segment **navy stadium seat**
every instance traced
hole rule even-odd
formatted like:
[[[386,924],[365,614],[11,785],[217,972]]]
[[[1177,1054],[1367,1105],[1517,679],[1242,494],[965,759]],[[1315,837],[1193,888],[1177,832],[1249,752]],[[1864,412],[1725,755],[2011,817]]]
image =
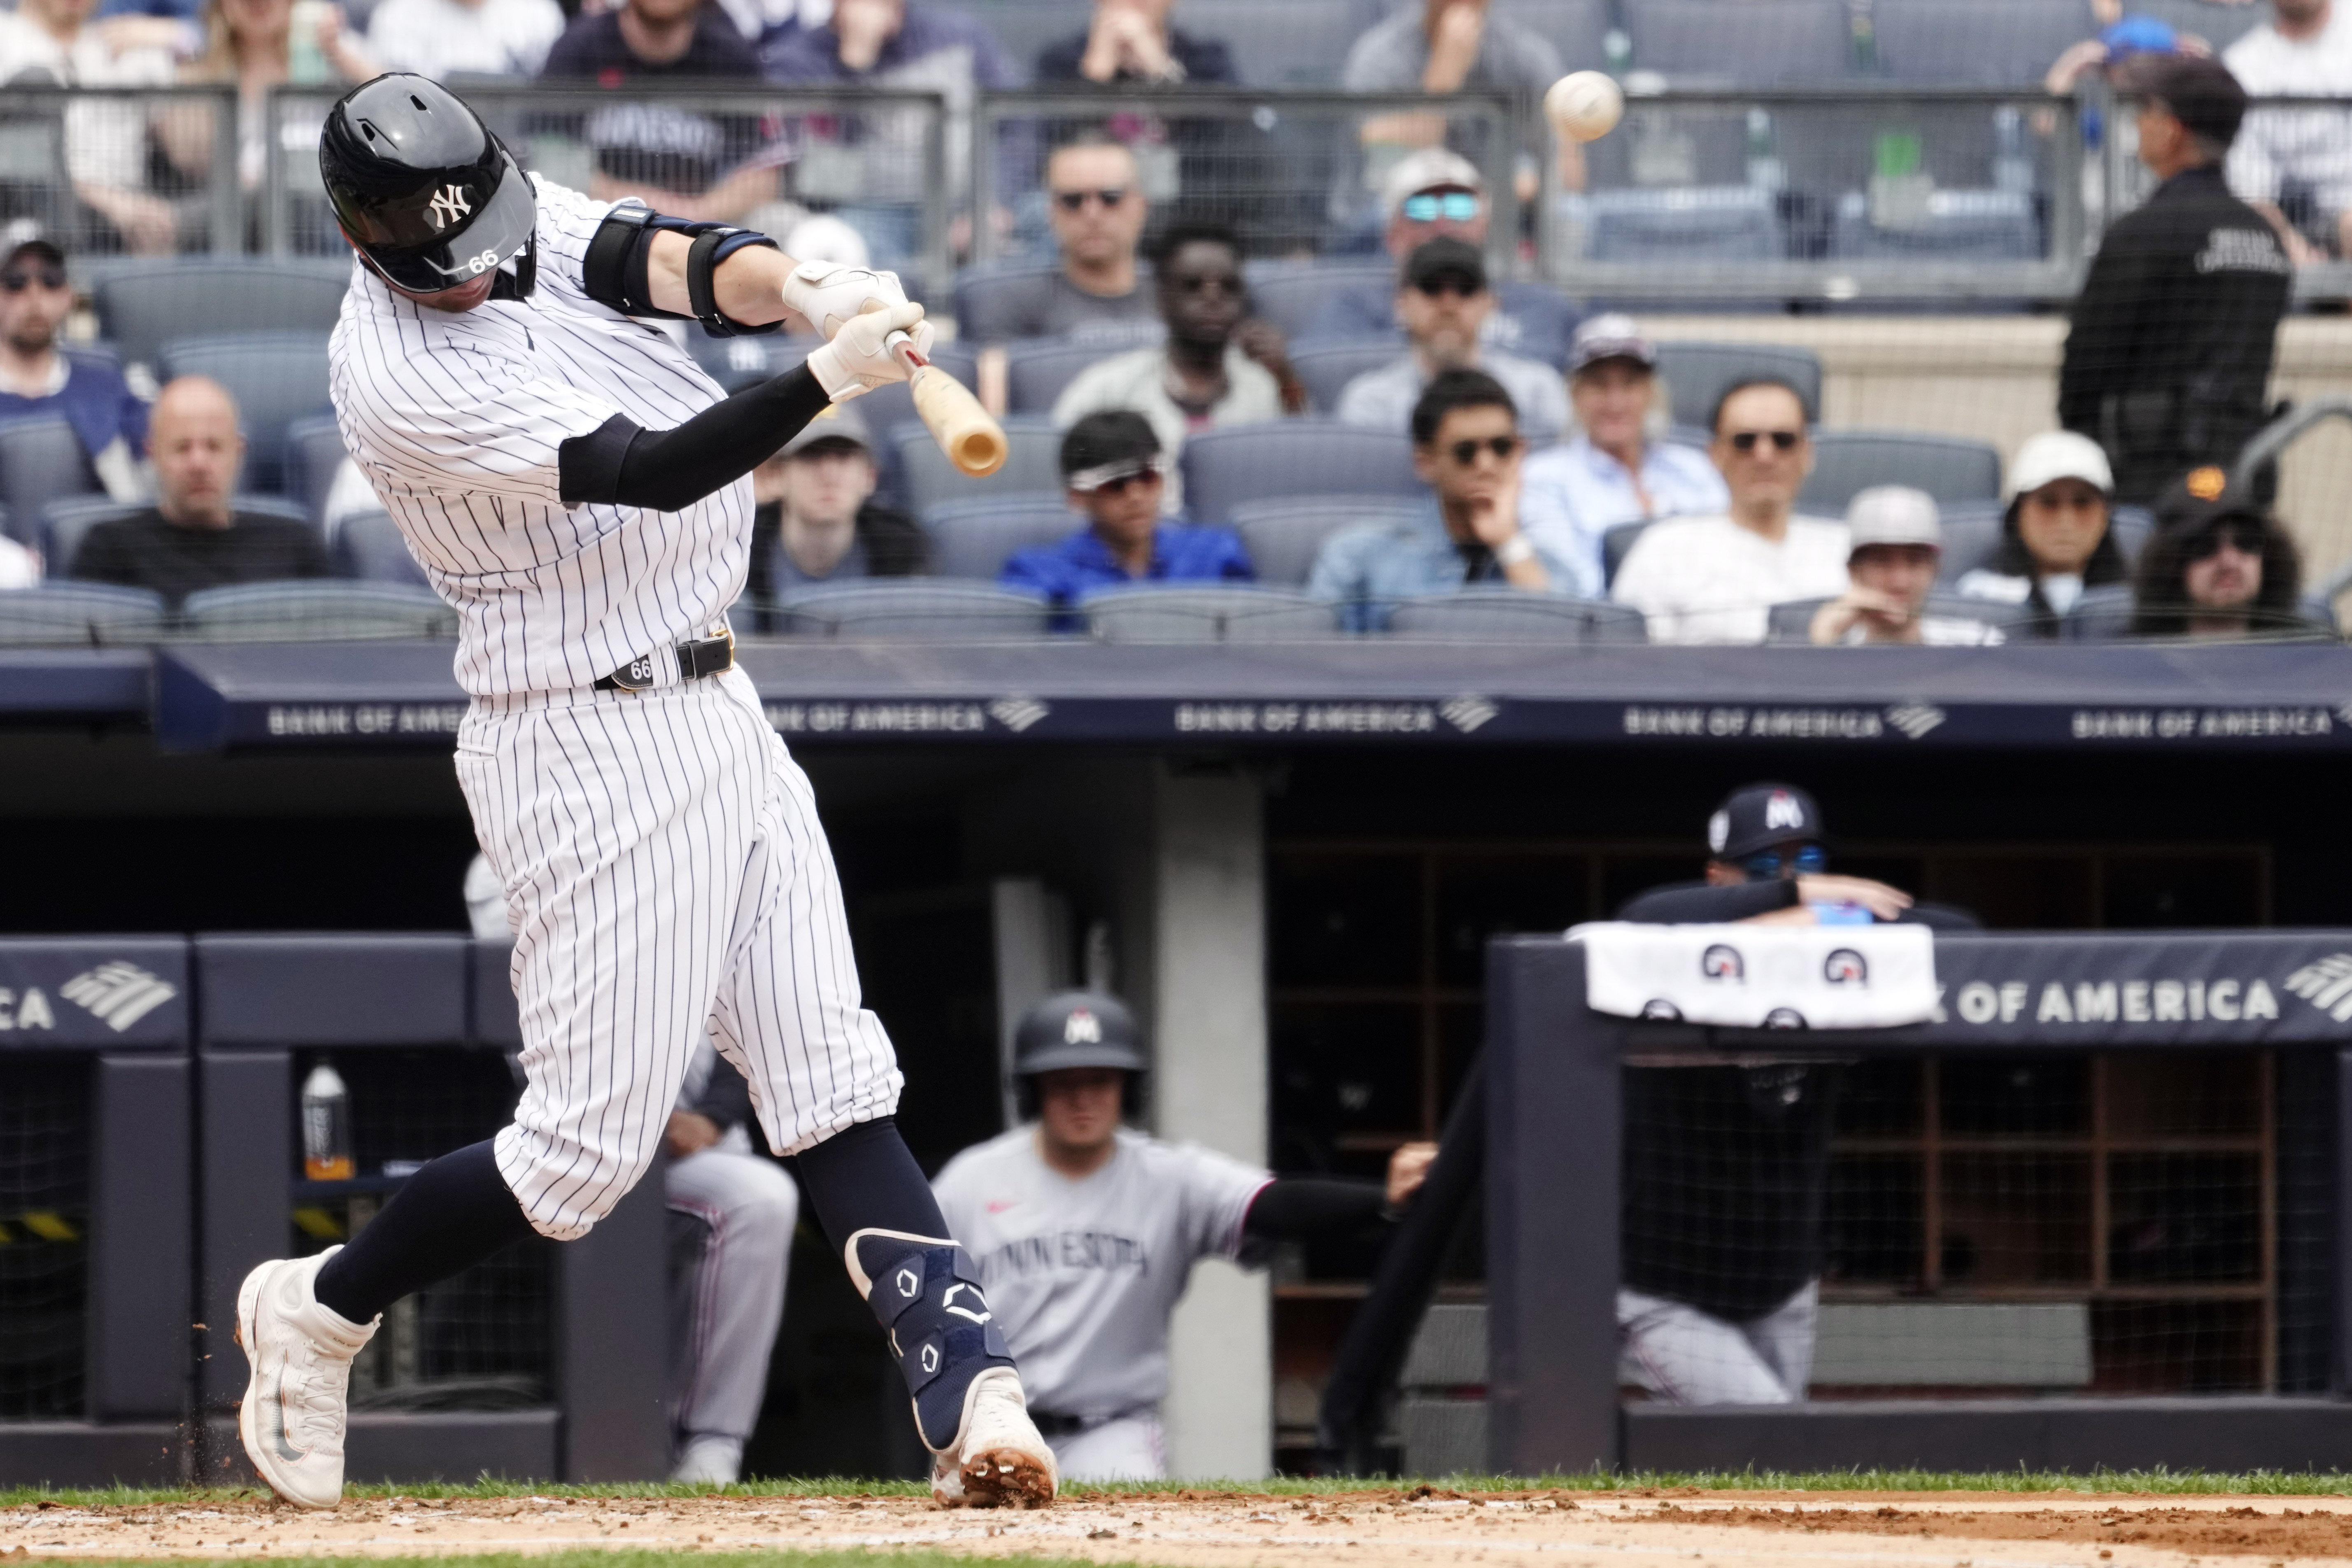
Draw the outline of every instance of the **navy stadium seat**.
[[[1347,384],[1364,373],[1385,366],[1410,351],[1396,336],[1374,338],[1307,339],[1291,345],[1290,359],[1316,409],[1326,414],[1335,411]]]
[[[167,610],[162,596],[145,590],[100,584],[49,581],[29,587],[0,592],[0,645],[150,642],[162,635],[167,625]]]
[[[978,479],[963,474],[950,463],[927,428],[918,421],[908,421],[890,427],[887,442],[898,458],[902,505],[919,515],[948,500],[1060,489],[1058,456],[1061,436],[1045,417],[1017,416],[1003,422],[1008,442],[1007,462],[996,474]]]
[[[247,447],[242,483],[250,490],[285,493],[287,431],[299,417],[331,411],[326,333],[288,331],[236,333],[177,338],[167,342],[158,355],[157,374],[164,382],[187,374],[209,376],[226,387],[236,403]]]
[[[1071,513],[1061,491],[1034,491],[959,500],[933,507],[923,515],[922,525],[930,541],[932,574],[943,578],[994,581],[1008,557],[1017,550],[1057,542],[1083,525],[1083,520]]]
[[[1716,403],[1727,386],[1752,376],[1769,376],[1790,382],[1801,395],[1808,419],[1819,420],[1822,400],[1822,369],[1819,356],[1811,350],[1776,344],[1684,342],[1658,342],[1657,372],[1666,384],[1672,401],[1671,418],[1675,426],[1694,430],[1706,439]]]
[[[1994,189],[1938,189],[1928,195],[1927,211],[1915,226],[1885,227],[1871,222],[1867,198],[1861,192],[1848,192],[1839,199],[1831,234],[1831,255],[1837,259],[1895,258],[1974,260],[2031,260],[2041,255],[2041,245],[2032,198],[2026,192]]]
[[[1326,420],[1289,419],[1210,430],[1190,437],[1181,457],[1187,511],[1195,521],[1223,522],[1244,502],[1302,495],[1390,494],[1416,499],[1428,493],[1412,468],[1412,445],[1406,434],[1347,426]]]
[[[1031,280],[1053,271],[1059,263],[1025,258],[979,264],[956,275],[951,299],[959,331],[959,341],[981,343],[1005,341],[1013,336],[1003,318],[1005,296],[1026,289]]]
[[[1361,523],[1391,521],[1412,515],[1424,502],[1402,496],[1302,496],[1242,503],[1234,509],[1230,521],[1243,541],[1259,582],[1277,586],[1305,584],[1325,542],[1335,533]]]
[[[1122,643],[1252,643],[1330,638],[1340,635],[1334,605],[1284,588],[1232,584],[1208,585],[1149,584],[1098,589],[1080,600],[1090,632],[1101,640]]]
[[[62,416],[44,416],[0,422],[0,502],[5,504],[12,524],[8,532],[21,542],[35,542],[42,512],[51,501],[72,497],[103,494],[99,480],[74,429]]]
[[[315,523],[323,519],[326,501],[346,455],[334,415],[329,413],[304,416],[289,424],[285,439],[285,489],[287,496],[303,505]]]
[[[209,589],[189,595],[180,611],[185,632],[197,639],[215,641],[346,640],[455,637],[457,626],[457,612],[426,589],[399,583],[313,580],[247,584]]]
[[[1968,572],[1990,566],[2001,543],[2003,506],[1998,499],[1940,502],[1938,508],[1944,540],[1938,572],[1938,586],[1948,586]]]
[[[49,576],[68,575],[81,543],[90,530],[101,522],[131,516],[148,509],[150,503],[119,501],[103,495],[60,498],[43,509],[37,536]],[[240,494],[232,499],[233,510],[275,516],[315,526],[311,518],[299,504],[279,497]]]
[[[867,637],[942,641],[1016,640],[1042,637],[1048,634],[1048,607],[1042,598],[970,582],[900,578],[805,588],[786,595],[774,620],[775,628],[790,635],[835,638]]]
[[[1853,52],[1852,15],[1843,0],[1623,0],[1623,15],[1634,68],[1676,77],[1711,79],[1751,86],[1822,83],[1848,74]]]
[[[1601,556],[1605,585],[1612,585],[1615,576],[1641,533],[1650,526],[1653,520],[1642,520],[1611,526],[1603,531],[1601,541]]]
[[[1586,252],[1595,261],[1732,261],[1780,259],[1787,254],[1784,229],[1774,192],[1745,185],[1603,190],[1585,199]]]
[[[1007,410],[1013,415],[1047,415],[1065,388],[1085,370],[1106,357],[1127,352],[1133,344],[1103,343],[1057,337],[1015,341],[1007,345]]]
[[[1872,17],[1878,69],[1886,77],[1904,82],[2039,88],[2052,63],[2071,45],[2096,35],[2099,26],[2086,0],[1874,0]]]
[[[1797,500],[1798,510],[1812,515],[1839,518],[1855,493],[1875,485],[1902,484],[1924,490],[1939,502],[1998,498],[2000,491],[2001,463],[1998,451],[1988,443],[1960,438],[1901,432],[1841,430],[1814,433],[1815,465]]]
[[[1397,264],[1384,257],[1376,259],[1316,263],[1271,260],[1252,261],[1245,267],[1254,312],[1295,339],[1310,333],[1331,297],[1368,287],[1391,292],[1396,286]]]
[[[189,258],[110,268],[94,283],[94,305],[101,334],[116,342],[124,363],[153,364],[164,343],[197,330],[211,333],[308,331],[324,334],[333,327],[349,281],[352,259],[346,255],[327,258],[249,257]]]
[[[1646,642],[1645,621],[1640,612],[1626,606],[1563,595],[1531,592],[1501,585],[1475,585],[1450,594],[1404,600],[1391,608],[1386,635],[1416,640],[1475,642],[1601,643],[1624,644]]]
[[[384,511],[371,510],[348,517],[336,533],[331,552],[341,575],[352,579],[426,585],[426,576],[409,551],[393,519]]]

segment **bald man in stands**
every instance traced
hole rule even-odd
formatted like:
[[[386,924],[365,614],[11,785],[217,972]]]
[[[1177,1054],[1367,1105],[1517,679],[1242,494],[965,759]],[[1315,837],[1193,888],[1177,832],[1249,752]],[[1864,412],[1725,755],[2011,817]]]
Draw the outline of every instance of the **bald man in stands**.
[[[157,487],[157,504],[146,510],[93,526],[74,555],[69,577],[156,591],[174,606],[194,592],[230,584],[331,575],[318,532],[305,523],[276,516],[236,512],[232,503],[246,449],[235,402],[225,387],[207,378],[188,375],[165,385],[151,414],[148,447]]]

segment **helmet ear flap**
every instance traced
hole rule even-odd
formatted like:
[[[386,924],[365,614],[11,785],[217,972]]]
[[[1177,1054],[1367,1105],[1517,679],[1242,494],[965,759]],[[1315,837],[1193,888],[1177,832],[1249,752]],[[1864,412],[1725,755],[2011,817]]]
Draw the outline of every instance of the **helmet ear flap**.
[[[510,275],[501,269],[492,286],[492,299],[519,300],[528,299],[535,288],[537,267],[536,233],[513,258],[513,271]]]

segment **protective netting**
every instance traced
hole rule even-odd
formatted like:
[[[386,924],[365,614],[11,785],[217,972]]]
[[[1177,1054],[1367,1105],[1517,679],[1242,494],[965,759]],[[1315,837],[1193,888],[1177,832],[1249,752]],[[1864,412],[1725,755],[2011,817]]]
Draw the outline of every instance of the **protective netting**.
[[[0,1419],[56,1419],[82,1414],[86,1362],[86,1293],[89,1234],[90,1060],[31,1058],[0,1060]]]

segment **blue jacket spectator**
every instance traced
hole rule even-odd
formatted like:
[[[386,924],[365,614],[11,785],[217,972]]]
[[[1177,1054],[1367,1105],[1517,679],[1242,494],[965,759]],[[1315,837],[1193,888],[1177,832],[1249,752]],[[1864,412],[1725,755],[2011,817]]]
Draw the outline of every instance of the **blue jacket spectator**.
[[[999,575],[1003,585],[1040,594],[1066,608],[1091,589],[1144,582],[1248,582],[1255,575],[1238,537],[1228,529],[1165,522],[1160,517],[1163,479],[1161,446],[1149,421],[1130,410],[1091,413],[1076,423],[1064,438],[1059,459],[1069,502],[1088,518],[1087,525],[1057,543],[1014,552]]]
[[[71,425],[95,473],[110,490],[134,490],[134,468],[147,443],[149,406],[131,392],[119,370],[100,359],[71,359],[58,347],[58,332],[72,309],[73,296],[62,251],[45,240],[34,239],[16,244],[0,263],[0,420],[43,416],[60,416]]]
[[[1630,317],[1611,312],[1584,321],[1576,335],[1568,388],[1579,433],[1569,443],[1531,456],[1525,466],[1521,523],[1540,546],[1573,568],[1576,592],[1596,598],[1605,595],[1601,538],[1612,526],[1674,515],[1722,513],[1730,499],[1721,475],[1703,451],[1651,438],[1650,423],[1660,414],[1654,349]]]
[[[1532,592],[1568,591],[1575,575],[1520,531],[1517,519],[1522,450],[1515,409],[1504,386],[1483,372],[1455,369],[1433,376],[1412,413],[1415,468],[1433,489],[1430,504],[1406,523],[1366,525],[1343,531],[1326,542],[1309,576],[1308,592],[1340,605],[1342,624],[1352,631],[1382,631],[1397,601],[1454,592],[1468,584],[1498,582]]]

